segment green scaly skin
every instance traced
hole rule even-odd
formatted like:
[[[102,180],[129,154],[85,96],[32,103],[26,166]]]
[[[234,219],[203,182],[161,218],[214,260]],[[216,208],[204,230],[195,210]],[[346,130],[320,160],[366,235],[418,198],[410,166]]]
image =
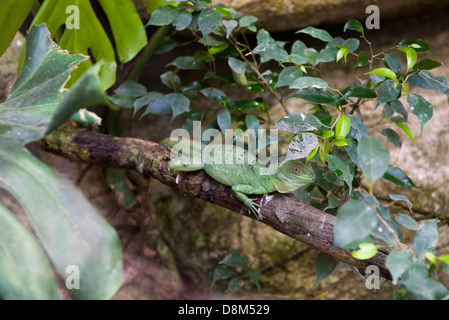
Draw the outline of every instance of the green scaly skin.
[[[231,187],[236,196],[258,219],[262,218],[258,210],[260,205],[256,203],[254,198],[250,198],[246,195],[259,194],[264,194],[276,191],[283,193],[287,193],[307,186],[315,180],[315,174],[310,164],[305,164],[299,160],[282,161],[279,159],[280,166],[274,168],[271,174],[260,174],[266,168],[256,158],[240,147],[220,145],[211,146],[197,145],[197,155],[202,154],[201,160],[198,156],[196,163],[192,163],[191,158],[180,158],[172,157],[168,167],[177,171],[194,171],[203,170],[216,181]],[[174,143],[168,143],[164,141],[166,146],[173,147]],[[212,156],[213,157],[222,161],[211,161]],[[192,156],[193,148],[190,147],[189,151]]]

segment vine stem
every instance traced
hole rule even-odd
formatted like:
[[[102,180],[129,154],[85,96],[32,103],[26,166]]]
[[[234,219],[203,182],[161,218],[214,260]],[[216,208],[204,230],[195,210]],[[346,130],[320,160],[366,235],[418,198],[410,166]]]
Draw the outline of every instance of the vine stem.
[[[258,69],[250,63],[250,61],[243,54],[239,49],[237,45],[233,41],[229,39],[229,41],[239,53],[240,56],[250,67],[257,76],[270,91],[275,97],[281,105],[286,115],[290,113],[285,105],[283,101],[283,98],[277,93],[275,89],[271,88],[269,84],[264,77],[263,77]]]

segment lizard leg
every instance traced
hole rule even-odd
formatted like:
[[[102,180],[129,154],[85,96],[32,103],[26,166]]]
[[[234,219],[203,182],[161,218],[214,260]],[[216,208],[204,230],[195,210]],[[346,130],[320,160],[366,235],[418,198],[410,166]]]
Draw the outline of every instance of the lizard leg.
[[[255,203],[256,198],[250,198],[246,195],[249,194],[255,194],[256,192],[255,188],[250,185],[233,185],[232,189],[239,200],[248,208],[249,212],[253,213],[259,220],[263,219],[257,208],[261,207],[259,204]]]

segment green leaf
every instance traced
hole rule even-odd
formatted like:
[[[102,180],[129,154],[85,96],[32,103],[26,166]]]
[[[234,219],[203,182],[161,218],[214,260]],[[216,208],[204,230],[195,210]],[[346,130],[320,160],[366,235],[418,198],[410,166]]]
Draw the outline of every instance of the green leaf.
[[[395,85],[396,81],[391,79],[387,79],[378,87],[377,92],[377,103],[376,107],[382,104],[390,102],[396,100],[401,92],[401,86],[397,85]]]
[[[406,202],[407,206],[408,205],[410,212],[412,212],[411,207],[412,209],[412,204],[408,198],[408,197],[404,195],[394,194],[389,194],[389,197],[393,200],[397,201],[401,201]]]
[[[0,137],[0,186],[10,192],[19,202],[28,216],[32,226],[59,275],[63,278],[67,276],[66,269],[70,264],[79,267],[82,286],[78,289],[69,290],[73,297],[78,299],[109,299],[118,289],[123,281],[121,247],[118,236],[115,231],[78,189],[53,172],[50,168],[30,154],[26,149],[11,139]]]
[[[396,55],[390,54],[385,54],[383,59],[382,62],[387,65],[385,66],[393,70],[396,75],[399,76],[401,73],[401,63],[399,59]]]
[[[225,26],[226,30],[226,38],[228,39],[232,33],[233,30],[237,27],[238,23],[237,21],[233,20],[223,20],[223,25]]]
[[[180,77],[173,71],[171,70],[162,74],[160,77],[162,83],[171,89],[174,90],[181,85],[181,81]]]
[[[308,62],[305,56],[305,51],[307,48],[305,44],[301,41],[300,40],[296,40],[293,44],[291,50],[290,58],[292,62],[302,65],[300,64],[305,64]]]
[[[284,86],[288,86],[292,84],[295,80],[301,77],[302,77],[303,73],[301,69],[299,67],[295,66],[290,66],[284,69],[283,69],[279,75],[279,77],[275,87],[276,88]]]
[[[179,13],[180,9],[177,7],[172,6],[168,5],[164,5],[159,7],[155,10],[152,12],[151,17],[147,25],[145,26],[154,25],[160,26],[167,25],[168,25],[174,22]]]
[[[183,95],[175,93],[171,93],[156,98],[150,101],[147,108],[141,117],[143,117],[148,114],[159,115],[164,115],[172,113],[172,121],[179,115],[185,112],[190,112],[190,100]]]
[[[242,288],[242,279],[239,277],[235,278],[233,278],[228,284],[226,291],[227,292],[233,292],[240,291]]]
[[[394,217],[397,222],[404,227],[410,230],[411,230],[415,231],[419,229],[419,223],[408,215],[402,214],[395,214]]]
[[[325,139],[333,137],[335,133],[334,132],[333,130],[328,130],[324,132],[322,132],[324,133],[320,136]]]
[[[345,97],[349,97],[366,98],[376,98],[377,94],[371,89],[365,87],[359,86],[354,86],[356,85],[348,87],[346,91],[345,89],[342,93],[343,93]]]
[[[413,69],[416,70],[430,70],[438,67],[442,65],[442,63],[441,62],[426,58],[423,59],[414,65]]]
[[[128,81],[123,82],[118,88],[114,90],[114,93],[119,94],[128,94],[134,97],[140,97],[146,94],[147,94],[147,90],[145,86],[137,82],[130,80],[126,80]]]
[[[223,264],[235,267],[244,267],[248,265],[249,261],[248,257],[244,254],[242,254],[239,250],[233,249],[232,249],[230,253],[222,260],[218,263]]]
[[[190,12],[186,11],[181,11],[177,16],[173,22],[173,24],[176,28],[177,31],[180,31],[186,29],[190,24],[192,20],[192,15]]]
[[[308,87],[299,90],[293,95],[290,97],[301,98],[311,103],[315,104],[319,104],[332,105],[336,103],[336,99],[334,95],[330,92],[327,90],[323,88]]]
[[[358,20],[352,19],[348,21],[347,21],[345,25],[344,26],[343,31],[345,32],[348,30],[354,30],[363,33],[364,29],[362,25]]]
[[[247,64],[244,62],[235,58],[231,57],[228,60],[228,64],[231,69],[232,70],[240,74],[245,74],[247,69]]]
[[[417,52],[424,52],[430,50],[430,46],[426,43],[420,39],[405,39],[399,43],[399,46],[413,46]]]
[[[354,68],[358,67],[362,67],[367,65],[369,63],[369,59],[367,55],[362,51],[360,51],[358,57],[356,64],[355,63]]]
[[[326,31],[321,29],[319,29],[312,27],[308,26],[310,27],[307,27],[295,32],[295,34],[302,33],[304,33],[316,38],[325,42],[332,42],[333,40],[332,36]]]
[[[351,144],[351,142],[349,142],[346,138],[342,137],[337,137],[332,140],[335,145],[339,147],[343,147]]]
[[[251,280],[256,286],[259,291],[260,289],[260,285],[259,281],[261,277],[261,272],[257,269],[253,268],[249,270],[249,276]]]
[[[417,188],[417,187],[404,171],[397,167],[396,167],[389,165],[387,170],[383,177],[387,180],[388,180],[402,187],[411,188]]]
[[[323,80],[320,78],[314,77],[304,76],[299,78],[298,78],[291,83],[290,85],[290,89],[300,89],[312,86],[317,86],[323,88],[329,87],[328,86],[327,82]],[[324,94],[324,91],[320,91],[323,92]],[[329,96],[329,94],[326,95]],[[335,100],[335,98],[332,99]]]
[[[244,16],[240,19],[239,24],[241,28],[249,27],[259,20],[257,17],[248,15],[249,16]]]
[[[335,172],[338,178],[339,179],[343,181],[348,185],[350,194],[352,192],[352,188],[353,176],[349,167],[345,162],[338,157],[333,155],[327,155],[327,160],[329,167],[330,170]]]
[[[400,128],[412,139],[413,143],[415,143],[415,140],[414,135],[410,128],[405,124],[401,122],[395,122],[396,125]]]
[[[334,245],[340,247],[345,247],[350,245],[356,241],[362,240],[367,237],[376,226],[378,222],[376,215],[372,207],[366,205],[365,202],[357,200],[350,200],[344,204],[338,209],[334,229]]]
[[[219,280],[225,280],[229,278],[235,273],[235,269],[234,268],[227,265],[221,264],[214,270],[213,275],[213,281],[211,285],[212,287],[216,281]]]
[[[194,56],[180,56],[176,58],[176,59],[166,65],[168,66],[172,65],[180,69],[185,70],[195,70],[200,69],[204,67],[204,64],[200,61],[196,60]]]
[[[79,55],[70,55],[64,52],[51,40],[49,32],[44,25],[33,27],[27,37],[26,62],[6,101],[0,105],[0,131],[6,136],[27,143],[41,138],[45,135],[47,128],[63,98],[62,88],[69,78],[71,72],[86,57]],[[77,110],[75,110],[64,119],[65,120]]]
[[[70,120],[80,123],[84,125],[96,125],[101,126],[102,122],[102,119],[96,114],[85,109],[80,109],[74,114],[70,117]]]
[[[113,191],[118,203],[122,209],[126,209],[131,207],[132,205],[136,203],[136,198],[134,194],[130,188],[128,184],[127,178],[125,170],[121,169],[111,168],[106,168],[106,178],[108,185]]]
[[[360,243],[359,245],[359,249],[351,252],[352,257],[359,260],[365,260],[369,259],[373,257],[377,254],[377,248],[374,244],[370,243]]]
[[[429,300],[439,300],[444,298],[448,296],[448,291],[442,283],[432,279],[427,276],[420,273],[415,274],[415,275],[408,277],[404,280],[400,282],[407,287],[407,289],[422,298]]]
[[[388,68],[378,68],[364,74],[374,74],[381,75],[383,76],[397,81],[397,77],[394,71]]]
[[[348,134],[348,137],[354,138],[358,141],[360,140],[362,136],[366,136],[368,135],[367,130],[365,125],[360,119],[355,116],[351,115],[348,115],[349,118],[351,123],[351,128]]]
[[[320,252],[317,258],[315,265],[315,272],[317,277],[314,285],[312,286],[314,287],[320,282],[324,279],[328,277],[335,269],[337,265],[338,261],[331,256],[322,252]]]
[[[252,52],[261,56],[262,60],[262,62],[266,62],[272,59],[276,61],[283,61],[288,58],[288,53],[277,43],[262,43],[260,44],[254,48]]]
[[[412,113],[416,115],[420,124],[421,130],[421,137],[422,135],[423,129],[425,124],[432,118],[433,114],[433,106],[422,97],[421,95],[412,93],[408,95],[407,100],[409,104]]]
[[[411,253],[407,251],[393,251],[389,253],[389,254],[385,262],[385,265],[388,269],[392,277],[393,283],[396,284],[400,278],[412,263]]]
[[[151,91],[150,93],[149,91],[146,95],[139,98],[135,100],[134,105],[134,107],[133,118],[139,110],[146,106],[153,100],[157,98],[162,96],[162,94],[158,92]]]
[[[415,50],[411,47],[401,47],[396,49],[403,52],[406,54],[407,62],[407,68],[406,72],[407,74],[409,70],[412,69],[416,62],[417,58],[417,54]]]
[[[109,104],[103,91],[99,74],[100,70],[100,65],[94,65],[78,79],[68,92],[65,93],[47,128],[46,135],[56,129],[80,109],[100,105],[107,105]]]
[[[258,134],[258,131],[260,127],[259,119],[253,114],[247,114],[245,117],[245,124],[247,128],[253,131],[257,138]]]
[[[319,153],[319,157],[321,161],[323,164],[324,165],[326,161],[327,157],[329,153],[329,141],[325,140],[321,145],[320,143]]]
[[[351,124],[350,119],[349,117],[344,115],[340,115],[337,120],[336,126],[335,129],[335,134],[337,138],[340,137],[345,138],[349,132],[350,130]]]
[[[319,119],[312,115],[306,113],[296,112],[285,116],[276,123],[275,128],[282,131],[291,132],[297,134],[299,134],[305,131],[317,131],[323,126]]]
[[[378,138],[374,137],[362,136],[359,142],[357,151],[358,157],[359,165],[361,169],[368,179],[373,182],[383,176],[388,169],[389,153],[382,145]]]
[[[306,132],[302,133],[294,136],[288,147],[286,156],[286,160],[294,160],[304,158],[308,156],[318,145],[318,139],[316,135],[312,133]]]
[[[5,299],[10,300],[46,300],[59,298],[57,285],[49,262],[45,253],[38,242],[34,237],[14,216],[11,212],[0,203],[0,259],[2,262],[0,266],[0,296]]]
[[[219,11],[212,8],[208,8],[203,10],[200,14],[198,18],[198,25],[202,33],[204,38],[205,38],[216,28],[221,24],[222,18],[222,13]]]
[[[439,232],[438,230],[438,226],[435,220],[429,220],[423,222],[417,232],[414,239],[413,246],[414,250],[416,254],[424,254],[427,252],[432,252],[436,247]]]
[[[387,129],[383,129],[381,133],[386,137],[387,137],[388,141],[392,143],[395,146],[399,148],[401,148],[402,144],[401,139],[398,133],[397,133],[393,130],[389,128],[385,128]]]
[[[219,127],[222,132],[225,132],[225,130],[230,128],[231,124],[231,115],[228,110],[224,109],[221,109],[217,114],[217,122]]]
[[[313,48],[306,48],[304,52],[304,56],[308,63],[309,63],[313,66],[317,66],[316,65],[319,61],[318,62],[319,53]]]
[[[65,28],[59,42],[60,46],[72,53],[88,55],[92,54],[92,60],[101,63],[100,78],[104,90],[115,84],[116,70],[116,55],[112,43],[97,16],[89,0],[67,0],[63,1],[53,0],[46,0],[41,7],[32,23],[37,25],[45,22],[51,34],[56,35],[65,25],[68,17],[66,10],[68,6],[73,5],[79,7],[81,24],[80,28]],[[120,0],[116,1],[100,0],[100,4],[107,17],[113,36],[116,49],[122,63],[128,62],[136,56],[147,43],[146,31],[134,5],[131,0]],[[90,59],[80,65],[72,74],[69,85],[73,84],[93,63]]]
[[[18,31],[30,12],[35,2],[34,0],[6,0],[0,2],[0,33],[2,36],[0,40],[0,57],[2,56],[9,46],[13,40]]]
[[[323,49],[320,51],[316,60],[316,63],[323,62],[332,62],[336,60],[339,49],[336,47],[332,47],[327,47]]]

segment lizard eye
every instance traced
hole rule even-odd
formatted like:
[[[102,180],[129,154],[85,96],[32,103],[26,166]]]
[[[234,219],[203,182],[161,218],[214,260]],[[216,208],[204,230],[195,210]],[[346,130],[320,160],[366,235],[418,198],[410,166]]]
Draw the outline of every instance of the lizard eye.
[[[296,174],[297,173],[299,172],[299,169],[296,167],[294,167],[293,170]]]

